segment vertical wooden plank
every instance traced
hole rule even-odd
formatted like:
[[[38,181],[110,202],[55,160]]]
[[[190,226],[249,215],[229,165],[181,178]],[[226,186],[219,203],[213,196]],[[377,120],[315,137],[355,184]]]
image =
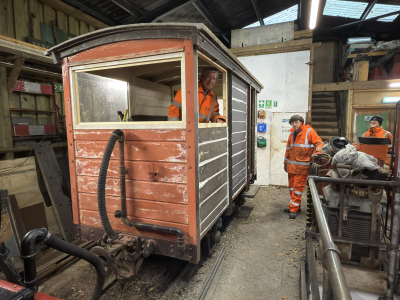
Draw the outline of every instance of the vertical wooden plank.
[[[79,35],[79,21],[74,18],[75,17],[68,16],[69,33],[73,34],[77,36]]]
[[[96,30],[94,26],[90,25],[89,26],[89,32],[92,32]]]
[[[26,109],[30,109],[34,110],[36,109],[35,96],[30,94],[21,93],[20,95],[21,99],[21,108]],[[32,122],[30,123],[33,125],[37,125],[36,113],[34,112],[30,112],[24,111],[26,112],[22,112],[22,117],[30,118]]]
[[[73,224],[80,224],[79,208],[77,188],[77,178],[76,174],[74,138],[73,134],[72,119],[71,94],[71,89],[69,81],[68,64],[67,58],[63,58],[62,69],[64,89],[65,101],[66,123],[67,136],[68,144],[68,153],[70,174],[71,194],[71,202],[73,217]]]
[[[4,67],[0,67],[0,125],[0,148],[8,148],[12,147],[12,139],[11,124],[10,109],[10,105],[8,99],[7,85],[6,68]]]
[[[10,108],[21,108],[20,95],[19,93],[12,93],[9,97]],[[12,113],[11,111],[11,118],[16,117],[22,117],[22,113],[21,112],[17,112],[13,111]]]
[[[14,0],[14,11],[15,37],[16,39],[22,41],[26,41],[26,39],[29,35],[29,17],[28,0]]]
[[[311,119],[312,109],[311,111],[312,106],[312,102],[313,84],[313,70],[314,68],[313,63],[309,65],[310,69],[309,70],[309,84],[308,103],[308,110],[306,114],[306,123],[310,124],[311,123]],[[310,61],[313,62],[314,56],[314,47],[311,47],[310,50]]]
[[[353,90],[349,90],[348,92],[347,107],[347,115],[345,127],[346,127],[346,138],[351,141],[353,141]]]
[[[186,120],[187,142],[187,172],[188,190],[189,236],[189,242],[193,247],[197,247],[197,257],[190,257],[190,263],[197,263],[200,259],[200,232],[199,228],[200,224],[199,219],[199,208],[198,169],[198,121],[198,112],[197,85],[197,60],[198,62],[197,52],[194,51],[193,46],[189,41],[185,41],[185,62],[184,66],[186,75],[184,84],[186,89]]]
[[[32,33],[34,38],[40,40],[41,40],[41,34],[40,23],[43,22],[43,5],[37,0],[29,0],[29,4],[31,19]]]
[[[67,33],[69,29],[68,28],[68,19],[67,15],[59,11],[57,11],[57,27]]]
[[[43,6],[44,16],[44,22],[48,24],[53,26],[57,26],[56,18],[57,20],[56,14],[56,10],[46,5]]]
[[[369,67],[369,61],[358,61],[353,63],[353,81],[368,81]]]
[[[81,21],[79,21],[80,26],[79,29],[79,35],[81,35],[89,32],[88,27],[89,26],[85,23]]]
[[[0,35],[3,35],[8,37],[15,38],[14,19],[13,4],[13,0],[1,0],[0,3]]]
[[[36,109],[39,110],[50,110],[50,97],[48,96],[40,95],[36,95]],[[37,125],[49,125],[51,116],[49,114],[45,113],[37,113]]]

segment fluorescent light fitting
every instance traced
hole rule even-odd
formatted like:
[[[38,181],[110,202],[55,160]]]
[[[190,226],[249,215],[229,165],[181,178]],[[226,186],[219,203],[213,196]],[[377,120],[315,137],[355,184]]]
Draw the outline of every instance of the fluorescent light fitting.
[[[391,83],[390,82],[389,87],[392,88],[400,87],[400,82],[395,82],[397,83]]]
[[[310,20],[309,27],[310,29],[314,29],[316,25],[317,17],[318,14],[319,0],[312,0],[310,16]]]
[[[384,97],[383,99],[383,103],[391,103],[400,101],[400,97]]]

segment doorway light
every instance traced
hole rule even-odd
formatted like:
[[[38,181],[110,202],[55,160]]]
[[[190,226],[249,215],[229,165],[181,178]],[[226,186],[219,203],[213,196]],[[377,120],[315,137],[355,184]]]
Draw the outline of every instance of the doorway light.
[[[383,99],[383,103],[392,103],[400,101],[400,97],[384,97]]]
[[[389,84],[389,88],[395,88],[400,87],[400,82],[394,82],[396,83],[391,83]]]

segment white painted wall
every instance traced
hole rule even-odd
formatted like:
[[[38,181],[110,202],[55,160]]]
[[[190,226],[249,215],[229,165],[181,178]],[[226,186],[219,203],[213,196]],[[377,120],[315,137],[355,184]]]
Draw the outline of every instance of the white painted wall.
[[[267,148],[257,148],[257,179],[256,184],[265,185],[288,185],[287,174],[283,168],[283,163],[287,140],[283,140],[282,131],[285,127],[290,128],[286,124],[282,124],[282,119],[288,119],[294,114],[301,114],[305,119],[305,115],[308,110],[309,68],[308,62],[310,61],[310,51],[301,51],[297,52],[241,57],[238,58],[245,66],[265,87],[258,96],[258,100],[267,100],[278,101],[278,106],[270,109],[266,109],[267,116],[264,122],[268,124],[266,134],[256,133],[257,136],[262,135],[267,139]]]
[[[131,80],[130,93],[130,105],[131,115],[163,116],[168,116],[168,108],[172,101],[171,96],[171,87],[139,78],[135,78]]]

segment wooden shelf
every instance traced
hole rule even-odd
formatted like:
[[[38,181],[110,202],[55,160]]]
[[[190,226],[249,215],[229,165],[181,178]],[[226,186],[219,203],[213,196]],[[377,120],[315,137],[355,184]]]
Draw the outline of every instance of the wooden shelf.
[[[351,54],[347,57],[348,59],[351,58],[355,58],[359,56],[382,56],[386,55],[389,51],[375,51],[377,52],[361,53],[357,53]]]
[[[25,112],[31,112],[46,113],[55,113],[55,111],[40,110],[26,109],[14,108],[10,108],[10,111]]]
[[[13,137],[13,140],[26,140],[39,139],[43,139],[44,137],[49,138],[55,138],[59,136],[57,135],[39,135],[37,136],[25,136],[17,137]]]

